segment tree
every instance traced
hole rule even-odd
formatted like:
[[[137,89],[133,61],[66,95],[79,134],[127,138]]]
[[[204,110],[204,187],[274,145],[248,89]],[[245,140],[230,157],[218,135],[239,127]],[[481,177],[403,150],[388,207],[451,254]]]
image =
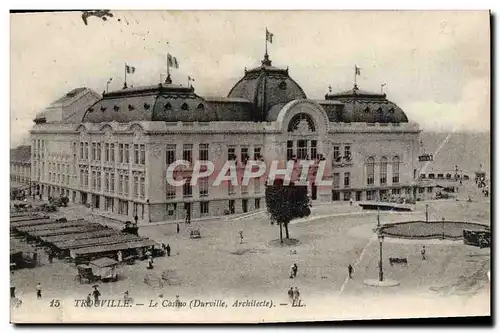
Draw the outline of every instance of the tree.
[[[291,220],[298,218],[305,217],[310,215],[310,199],[307,193],[307,186],[302,186],[296,185],[292,182],[288,185],[284,185],[282,179],[276,179],[272,185],[266,185],[265,195],[267,210],[272,222],[276,222],[280,229],[280,240],[283,244],[283,235],[282,228],[285,227],[285,237],[289,240],[289,233],[288,226]]]

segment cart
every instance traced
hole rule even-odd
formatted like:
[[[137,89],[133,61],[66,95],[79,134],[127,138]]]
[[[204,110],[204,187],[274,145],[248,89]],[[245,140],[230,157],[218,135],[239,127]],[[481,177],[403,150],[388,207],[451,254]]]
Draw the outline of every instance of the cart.
[[[100,277],[93,274],[93,272],[92,268],[88,265],[77,265],[78,273],[75,278],[80,284],[87,283],[92,283],[99,280],[101,278]]]

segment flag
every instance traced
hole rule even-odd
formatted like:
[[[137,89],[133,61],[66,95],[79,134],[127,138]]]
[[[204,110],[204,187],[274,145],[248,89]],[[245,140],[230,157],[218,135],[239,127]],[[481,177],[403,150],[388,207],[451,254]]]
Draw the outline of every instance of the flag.
[[[274,34],[268,31],[266,27],[266,41],[270,42],[268,43],[273,43],[273,38]]]
[[[355,75],[360,75],[360,68],[358,68],[355,64]]]
[[[179,68],[178,62],[176,58],[169,54],[167,54],[167,62],[169,67],[178,68]]]
[[[188,76],[188,80],[191,81],[195,82],[193,81],[195,81],[194,78],[190,77],[191,76]]]
[[[135,67],[127,65],[126,66],[126,70],[127,74],[131,74],[135,72]]]

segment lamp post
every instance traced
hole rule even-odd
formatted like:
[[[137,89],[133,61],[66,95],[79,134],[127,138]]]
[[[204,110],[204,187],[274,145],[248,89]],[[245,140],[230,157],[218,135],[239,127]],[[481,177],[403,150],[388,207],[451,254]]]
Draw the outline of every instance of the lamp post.
[[[150,200],[148,199],[147,199],[146,203],[147,201],[148,213],[148,220],[149,224],[151,222],[150,211]]]
[[[426,222],[429,222],[428,211],[428,206],[430,205],[426,204],[425,208],[426,208],[425,214],[426,220]]]
[[[445,232],[444,227],[445,223],[445,219],[443,216],[442,221],[442,239],[446,238],[445,237]]]
[[[379,251],[380,255],[379,262],[379,281],[382,282],[383,280],[383,253],[382,246],[384,238],[384,236],[380,233],[378,234],[379,246]]]
[[[380,208],[381,207],[377,206],[377,228],[380,228]]]

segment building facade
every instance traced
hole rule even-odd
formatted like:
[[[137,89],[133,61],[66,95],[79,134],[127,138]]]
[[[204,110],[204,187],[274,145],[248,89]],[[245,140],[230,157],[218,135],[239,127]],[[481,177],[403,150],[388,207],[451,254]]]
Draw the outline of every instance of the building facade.
[[[125,89],[104,94],[92,104],[74,113],[81,115],[81,121],[37,121],[31,133],[32,145],[32,178],[40,184],[44,195],[67,195],[71,201],[91,205],[102,215],[125,221],[138,217],[140,223],[183,220],[188,213],[192,219],[247,212],[264,207],[265,177],[252,179],[247,186],[227,184],[213,186],[214,177],[202,178],[196,185],[172,186],[167,181],[167,167],[177,160],[188,160],[191,164],[175,170],[176,179],[191,179],[193,171],[192,165],[196,160],[213,162],[218,170],[226,161],[234,161],[238,169],[244,169],[249,160],[262,160],[269,164],[274,160],[325,160],[327,167],[323,175],[332,186],[311,183],[309,189],[312,199],[326,202],[378,200],[391,196],[419,197],[418,182],[419,125],[408,121],[404,112],[383,94],[364,92],[357,88],[338,94],[328,94],[321,101],[308,99],[304,91],[289,75],[289,70],[273,67],[266,53],[260,66],[245,72],[226,97],[201,97],[196,94],[194,88],[175,85],[167,78],[166,83],[152,86]]]
[[[22,145],[10,150],[10,180],[12,184],[17,185],[30,185],[31,181],[31,145]]]

